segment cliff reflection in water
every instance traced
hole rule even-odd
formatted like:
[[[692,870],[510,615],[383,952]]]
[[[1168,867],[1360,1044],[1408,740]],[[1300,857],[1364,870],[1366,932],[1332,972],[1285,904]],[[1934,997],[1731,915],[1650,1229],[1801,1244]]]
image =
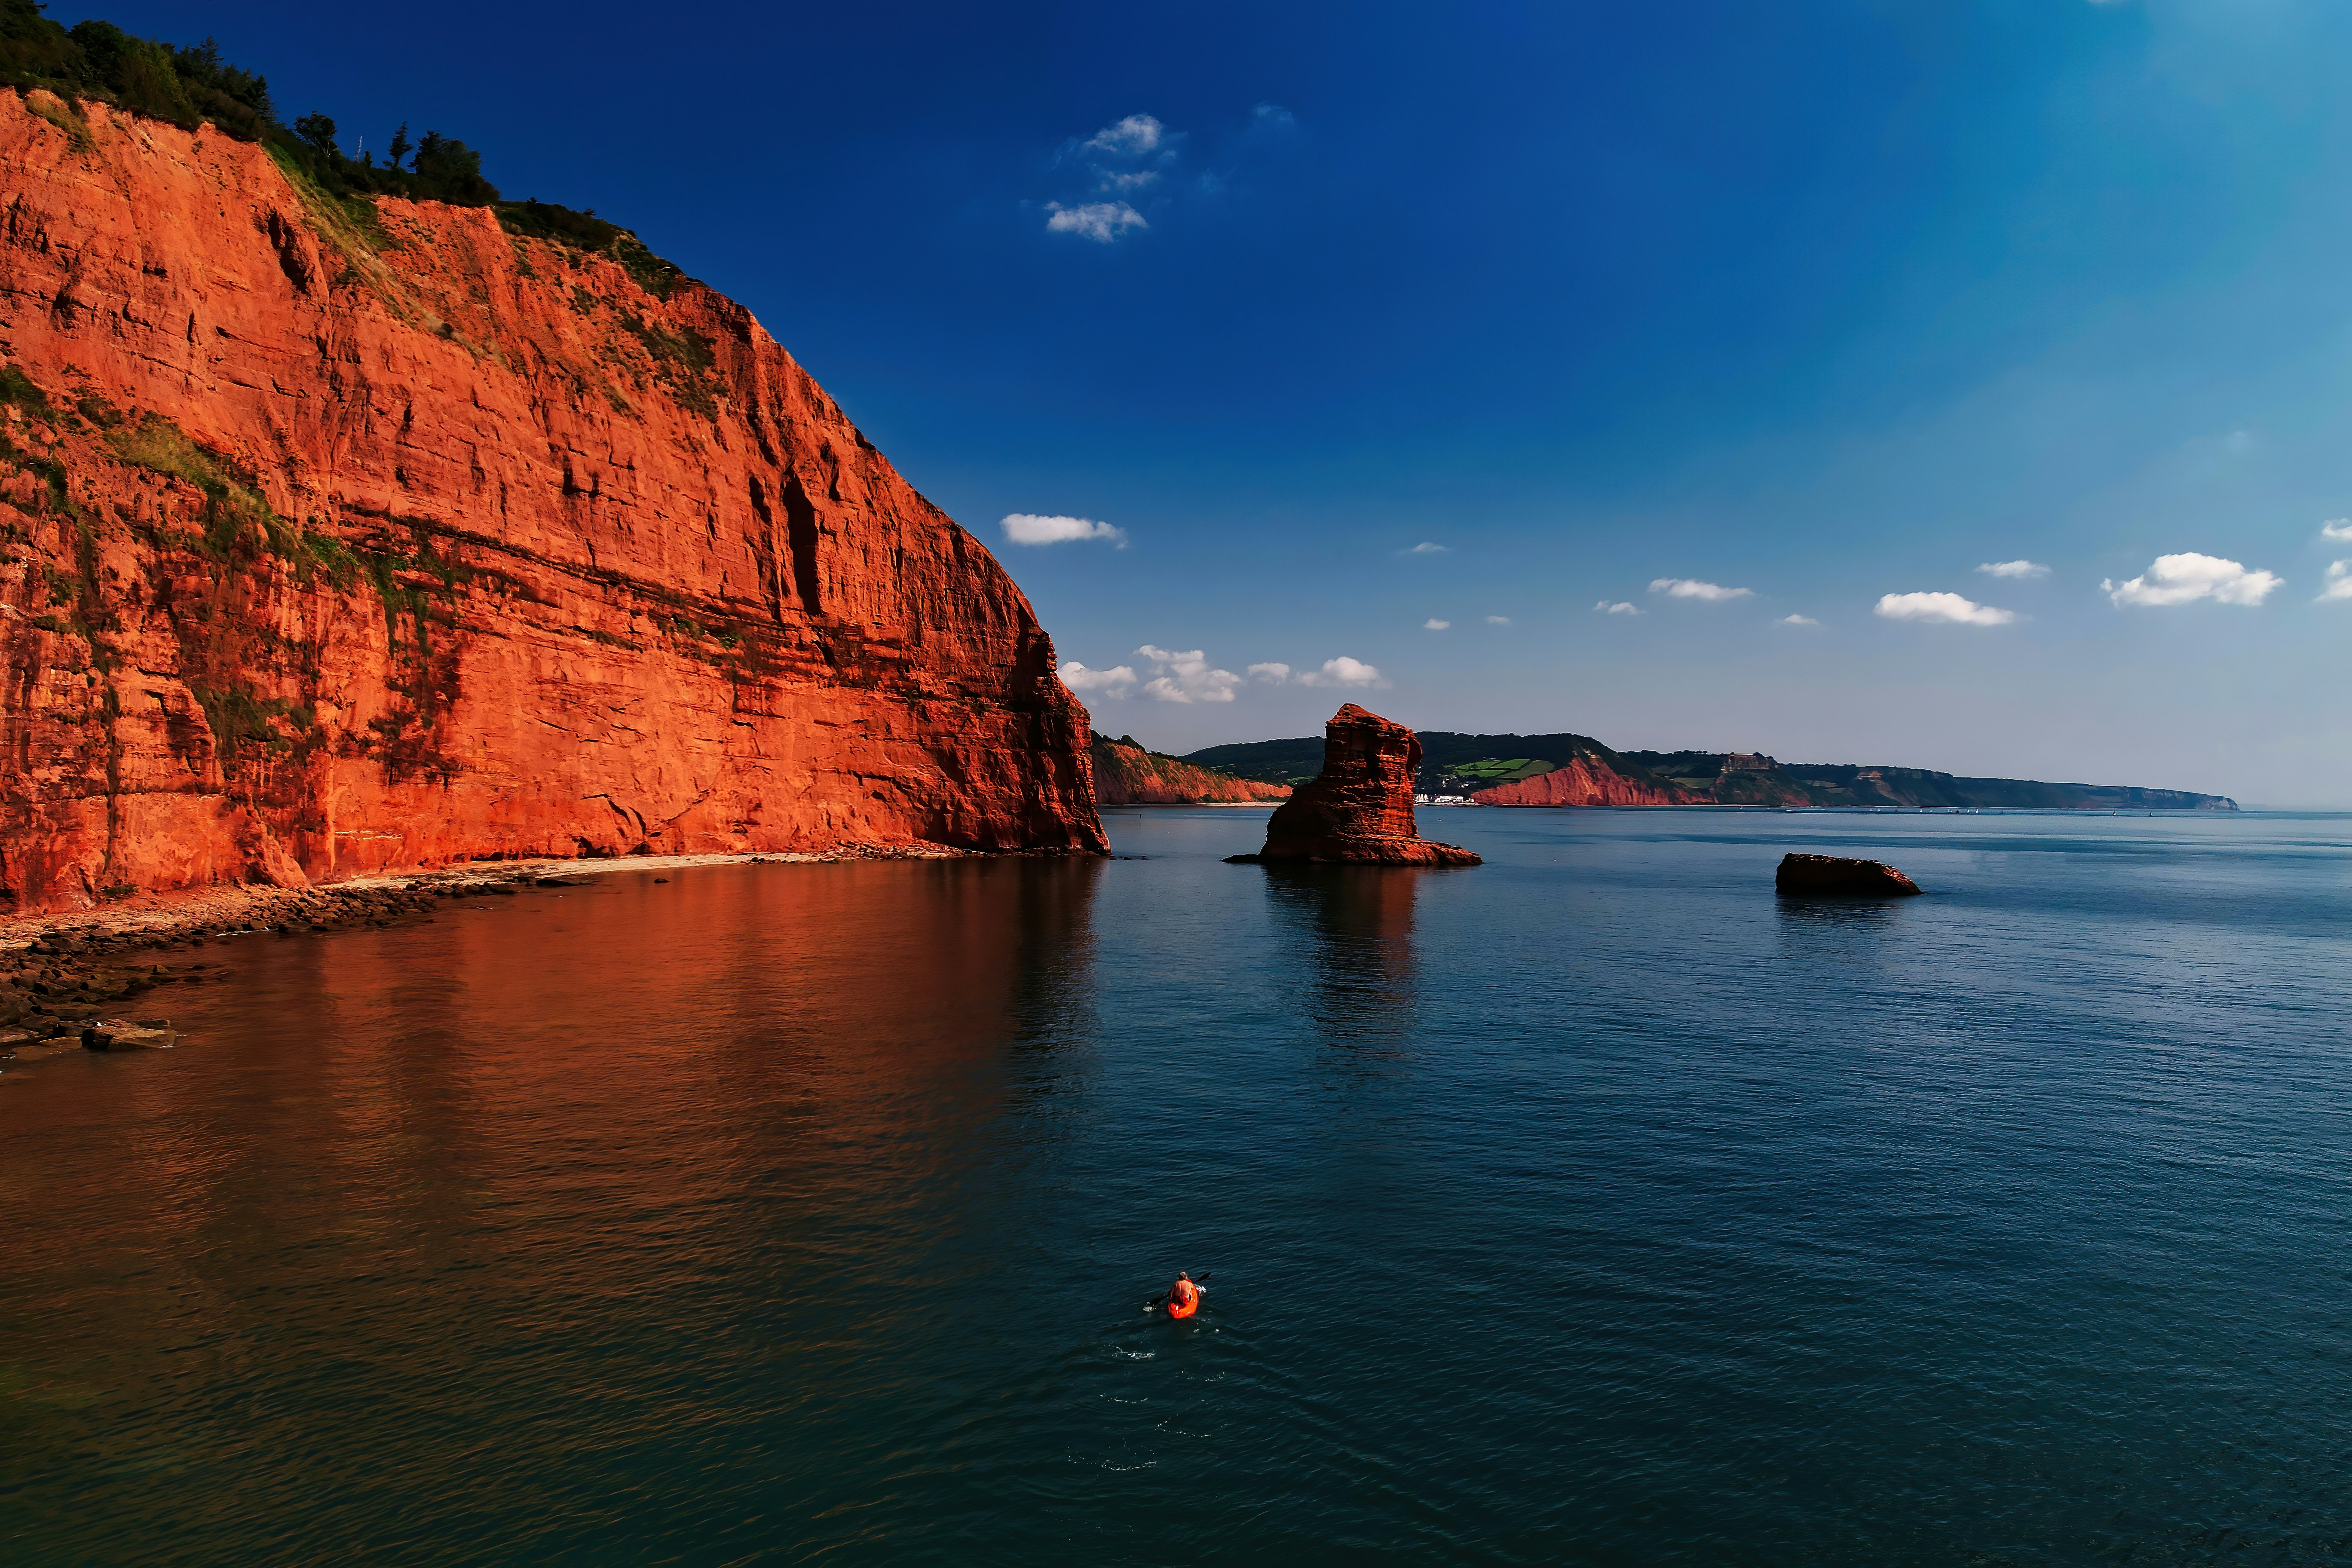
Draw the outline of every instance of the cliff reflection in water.
[[[568,1472],[587,1497],[627,1483],[634,1455],[659,1440],[690,1470],[748,1422],[826,1424],[941,1300],[971,1286],[1005,1249],[1066,1121],[1050,1110],[1093,1064],[1072,1042],[1092,1028],[1090,914],[1100,863],[1021,860],[689,868],[666,887],[626,872],[378,932],[214,944],[236,970],[228,983],[173,998],[189,1047],[152,1060],[64,1058],[9,1085],[18,1121],[7,1164],[14,1196],[45,1215],[14,1240],[5,1302],[47,1320],[37,1375],[98,1390],[88,1409],[39,1407],[0,1432],[0,1487],[26,1488],[35,1539],[87,1540],[56,1456],[106,1467],[167,1430],[184,1466],[273,1442],[251,1411],[300,1448],[357,1411],[396,1428],[408,1463],[500,1431],[500,1460],[466,1483],[467,1503],[492,1517],[545,1517],[537,1478]],[[295,1465],[192,1484],[258,1517],[307,1520],[314,1539],[356,1539],[415,1482],[355,1442]],[[681,1355],[728,1373],[694,1394],[667,1385],[664,1367]],[[606,1390],[592,1417],[576,1401],[587,1386]],[[85,1238],[104,1234],[107,1263],[94,1266]]]
[[[1420,879],[1432,873],[1415,868],[1339,865],[1267,867],[1265,872],[1272,926],[1295,951],[1286,954],[1289,973],[1306,978],[1305,996],[1322,1039],[1328,1044],[1398,1048],[1409,1038],[1418,1018],[1419,978],[1413,945],[1414,906]]]

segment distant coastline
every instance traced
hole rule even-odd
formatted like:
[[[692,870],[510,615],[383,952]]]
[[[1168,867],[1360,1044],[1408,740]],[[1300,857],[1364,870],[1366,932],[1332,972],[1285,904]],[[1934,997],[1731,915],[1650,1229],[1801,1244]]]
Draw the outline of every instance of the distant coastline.
[[[1577,734],[1521,735],[1421,731],[1424,756],[1415,792],[1432,805],[1450,795],[1481,805],[1751,806],[1948,811],[2053,810],[2097,811],[2237,811],[2239,804],[2226,795],[2165,788],[1965,776],[1896,765],[1783,763],[1764,753],[1617,751]],[[1213,746],[1185,755],[1186,763],[1269,784],[1293,784],[1313,775],[1322,761],[1320,736]]]

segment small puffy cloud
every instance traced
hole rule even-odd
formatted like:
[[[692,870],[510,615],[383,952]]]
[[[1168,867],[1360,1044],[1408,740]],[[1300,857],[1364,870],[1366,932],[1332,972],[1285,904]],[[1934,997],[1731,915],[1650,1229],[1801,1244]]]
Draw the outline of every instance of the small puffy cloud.
[[[1604,599],[1595,603],[1596,611],[1613,616],[1639,616],[1642,612],[1631,602],[1612,602]]]
[[[1091,693],[1108,699],[1120,699],[1129,695],[1135,685],[1138,677],[1131,667],[1123,665],[1106,669],[1093,669],[1076,661],[1069,661],[1060,665],[1059,675],[1064,684],[1073,691],[1083,694]]]
[[[2316,602],[2325,602],[2352,600],[2352,561],[2339,560],[2330,564],[2326,574],[2326,585]]]
[[[1202,650],[1171,651],[1146,645],[1135,651],[1151,662],[1155,677],[1143,686],[1144,694],[1157,700],[1188,705],[1202,702],[1230,702],[1234,700],[1234,689],[1241,679],[1231,672],[1210,667]]]
[[[2327,541],[2340,542],[2352,542],[2352,519],[2338,519],[2324,521],[2321,527],[2321,537]]]
[[[1450,628],[1451,623],[1446,620],[1432,617],[1424,621],[1424,629],[1432,631],[1443,631]]]
[[[2048,575],[2051,570],[2049,566],[2023,559],[2004,562],[1981,563],[1976,570],[1980,573],[2000,579],[2037,579]]]
[[[1507,626],[1512,624],[1511,617],[1496,615],[1489,615],[1484,617],[1486,624],[1496,626]]]
[[[1286,681],[1291,674],[1291,667],[1283,662],[1264,662],[1252,664],[1247,667],[1247,675],[1252,679],[1277,685]]]
[[[1129,228],[1149,228],[1148,221],[1133,206],[1123,201],[1088,203],[1068,207],[1057,202],[1047,202],[1047,232],[1074,234],[1098,243],[1110,244]]]
[[[2268,571],[2251,571],[2237,562],[2195,552],[2183,552],[2158,556],[2146,574],[2119,584],[2108,580],[2101,584],[2116,605],[2170,606],[2210,597],[2226,605],[2258,605],[2284,581]]]
[[[1038,546],[1083,540],[1108,540],[1123,550],[1129,542],[1123,530],[1105,522],[1076,517],[1059,515],[1008,514],[1000,521],[1007,542],[1027,546]]]
[[[1661,578],[1652,581],[1650,591],[1654,593],[1663,592],[1675,598],[1696,599],[1705,602],[1721,602],[1752,596],[1752,590],[1745,587],[1727,587],[1709,582],[1687,579]]]
[[[1412,555],[1423,555],[1447,552],[1449,548],[1432,542],[1422,542],[1399,553]]]
[[[1312,687],[1384,687],[1388,684],[1375,667],[1349,657],[1344,656],[1325,661],[1318,671],[1310,671],[1297,677],[1300,684]]]
[[[1877,603],[1873,613],[1881,617],[1895,620],[1984,626],[2011,624],[2017,617],[2013,612],[1978,604],[1961,595],[1947,592],[1916,592],[1899,595],[1884,595]]]
[[[1133,114],[1126,117],[1105,128],[1080,144],[1084,151],[1116,157],[1141,157],[1159,150],[1169,137],[1164,124],[1150,114]]]
[[[1780,619],[1775,624],[1792,626],[1819,626],[1820,621],[1799,614],[1792,614]]]
[[[1273,103],[1259,103],[1254,107],[1252,120],[1255,126],[1274,129],[1287,129],[1296,126],[1296,116],[1287,110]]]
[[[1143,189],[1158,182],[1161,177],[1158,171],[1143,170],[1121,172],[1106,172],[1100,177],[1100,188],[1108,192],[1127,193]]]

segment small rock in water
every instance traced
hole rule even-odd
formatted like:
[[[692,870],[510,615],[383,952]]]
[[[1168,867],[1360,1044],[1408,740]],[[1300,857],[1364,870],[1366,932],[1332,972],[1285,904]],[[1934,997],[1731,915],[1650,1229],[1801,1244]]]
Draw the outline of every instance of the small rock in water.
[[[1787,853],[1776,872],[1776,893],[1786,897],[1898,897],[1917,895],[1924,891],[1902,872],[1881,861],[1805,854]]]

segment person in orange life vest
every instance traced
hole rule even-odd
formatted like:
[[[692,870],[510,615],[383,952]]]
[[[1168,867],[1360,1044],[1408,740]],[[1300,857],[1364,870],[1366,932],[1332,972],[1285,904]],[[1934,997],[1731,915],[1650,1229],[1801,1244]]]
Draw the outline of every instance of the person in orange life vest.
[[[1188,1272],[1181,1272],[1170,1290],[1167,1303],[1170,1315],[1175,1318],[1186,1318],[1197,1311],[1201,1291],[1190,1279]]]

